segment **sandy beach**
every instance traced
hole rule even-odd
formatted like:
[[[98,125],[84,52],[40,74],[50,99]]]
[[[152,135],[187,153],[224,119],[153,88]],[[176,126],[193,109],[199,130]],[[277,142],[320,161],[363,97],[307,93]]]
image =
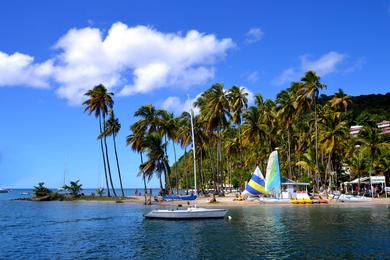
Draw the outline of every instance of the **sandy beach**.
[[[329,200],[329,204],[299,204],[295,205],[289,202],[285,203],[279,203],[275,204],[271,203],[264,203],[258,200],[249,199],[241,201],[234,201],[236,195],[232,194],[228,194],[224,197],[216,197],[217,203],[210,203],[211,197],[199,197],[196,201],[166,201],[158,202],[153,200],[152,205],[164,206],[168,207],[177,206],[180,204],[183,206],[190,205],[195,205],[205,207],[257,207],[261,206],[263,207],[286,206],[294,206],[299,207],[306,206],[319,206],[336,205],[341,206],[346,205],[350,206],[355,205],[390,205],[390,198],[375,198],[370,201],[366,202],[344,202],[336,200]],[[144,204],[144,196],[130,196],[120,202],[131,204]],[[116,201],[89,200],[83,200],[79,200],[79,202],[108,202],[115,203]]]

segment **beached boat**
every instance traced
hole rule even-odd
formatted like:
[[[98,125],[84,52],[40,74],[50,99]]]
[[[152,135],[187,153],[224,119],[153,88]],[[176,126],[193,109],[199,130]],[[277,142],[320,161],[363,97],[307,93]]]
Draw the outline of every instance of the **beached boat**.
[[[218,209],[204,208],[200,208],[195,206],[193,207],[184,208],[180,207],[171,209],[161,209],[153,210],[143,216],[146,218],[169,219],[197,219],[218,218],[222,218],[226,215],[227,211],[226,209]]]
[[[372,202],[372,200],[373,199],[362,196],[356,196],[350,195],[342,194],[338,197],[337,201],[338,200],[342,202]]]
[[[198,208],[195,204],[195,206],[185,208],[181,207],[170,209],[159,209],[153,210],[143,216],[146,218],[173,219],[185,219],[183,220],[192,219],[196,219],[219,218],[223,218],[226,214],[228,210],[224,209]],[[193,151],[194,173],[194,193],[193,197],[188,196],[187,200],[192,199],[192,198],[196,199],[197,195],[196,170],[195,145],[195,141],[193,123],[193,113],[191,104],[190,102],[191,130],[192,144]],[[170,197],[184,197],[182,196],[167,196]]]

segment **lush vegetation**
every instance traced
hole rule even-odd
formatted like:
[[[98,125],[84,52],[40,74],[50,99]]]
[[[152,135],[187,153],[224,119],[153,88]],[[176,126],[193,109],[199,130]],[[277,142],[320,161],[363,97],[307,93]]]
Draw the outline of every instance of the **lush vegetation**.
[[[205,192],[209,188],[221,194],[231,186],[242,188],[257,165],[264,172],[269,154],[278,146],[281,165],[282,174],[293,180],[311,181],[316,191],[322,187],[337,187],[339,182],[356,177],[371,174],[389,174],[390,157],[389,146],[389,135],[381,135],[375,124],[389,115],[388,107],[382,115],[365,113],[364,117],[352,111],[351,107],[359,107],[362,102],[353,103],[355,99],[340,90],[331,96],[319,95],[326,86],[315,72],[309,70],[299,82],[293,82],[289,88],[280,92],[274,100],[264,99],[261,94],[255,94],[253,105],[248,106],[248,94],[244,88],[237,86],[226,89],[223,84],[217,83],[213,85],[198,97],[194,104],[199,111],[199,115],[193,115],[196,150],[196,162],[198,170],[198,187]],[[140,169],[139,174],[143,179],[145,191],[149,180],[154,177],[158,177],[162,194],[193,187],[193,156],[191,148],[191,116],[188,111],[177,117],[167,111],[158,109],[149,104],[139,108],[133,115],[138,120],[132,125],[126,141],[133,151],[140,155]],[[86,94],[89,98],[85,103],[87,112],[92,113],[99,119],[99,137],[106,176],[107,191],[109,180],[113,189],[107,149],[106,136],[119,131],[120,126],[112,111],[113,103],[111,94],[100,84]],[[350,136],[349,127],[357,122],[364,126],[358,137]],[[177,159],[176,148],[179,144],[185,153]],[[167,147],[173,146],[174,159],[168,158]],[[108,131],[110,125],[119,125],[112,132]],[[118,173],[120,172],[117,159]]]

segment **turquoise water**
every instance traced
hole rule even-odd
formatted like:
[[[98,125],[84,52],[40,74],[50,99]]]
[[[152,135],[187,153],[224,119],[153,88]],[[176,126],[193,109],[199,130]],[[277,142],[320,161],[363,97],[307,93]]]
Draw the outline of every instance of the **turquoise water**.
[[[0,194],[0,259],[72,259],[76,258],[111,259],[127,258],[138,259],[331,259],[339,258],[354,259],[383,259],[390,258],[390,207],[386,205],[336,206],[285,206],[234,208],[228,210],[233,219],[180,221],[146,220],[141,216],[152,208],[140,205],[120,204],[101,202],[45,202],[13,201],[6,199],[11,194]]]

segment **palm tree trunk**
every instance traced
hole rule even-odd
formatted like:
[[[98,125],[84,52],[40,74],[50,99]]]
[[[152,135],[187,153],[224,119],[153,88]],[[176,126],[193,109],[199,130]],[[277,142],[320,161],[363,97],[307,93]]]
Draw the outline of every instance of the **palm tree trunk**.
[[[318,134],[317,117],[317,113],[316,98],[314,98],[314,102],[315,116],[315,144],[316,164],[316,186],[317,192],[319,189],[319,172],[318,155]]]
[[[117,134],[113,133],[113,138],[114,148],[116,160],[117,167],[119,178],[120,183],[121,191],[123,197],[125,196],[123,187],[122,182],[121,173],[120,169],[118,156],[117,152],[116,139],[116,135]]]
[[[174,155],[175,163],[175,167],[176,183],[176,193],[179,194],[179,178],[177,170],[177,160],[176,153],[175,144],[172,140]]]
[[[289,179],[292,179],[292,175],[291,160],[291,142],[290,138],[291,140],[290,133],[290,127],[289,124],[287,128],[288,138],[288,166],[289,174],[288,172]]]
[[[108,171],[108,175],[109,177],[112,190],[115,197],[117,197],[117,195],[113,184],[111,172],[110,167],[110,165],[108,153],[108,148],[107,144],[106,137],[107,136],[103,135],[103,139],[105,147],[105,152],[107,164]],[[103,125],[105,122],[105,115],[103,112]]]
[[[103,145],[103,141],[100,137],[100,142],[102,157],[104,166],[105,178],[106,182],[107,192],[108,197],[110,197],[111,196],[108,181],[107,170],[105,157]],[[99,121],[100,135],[102,134],[102,130],[101,115],[99,115]]]
[[[145,175],[143,171],[142,170],[142,174],[144,185],[144,204],[147,205],[147,188]],[[140,152],[141,164],[142,166],[143,162],[143,159],[142,152]]]

